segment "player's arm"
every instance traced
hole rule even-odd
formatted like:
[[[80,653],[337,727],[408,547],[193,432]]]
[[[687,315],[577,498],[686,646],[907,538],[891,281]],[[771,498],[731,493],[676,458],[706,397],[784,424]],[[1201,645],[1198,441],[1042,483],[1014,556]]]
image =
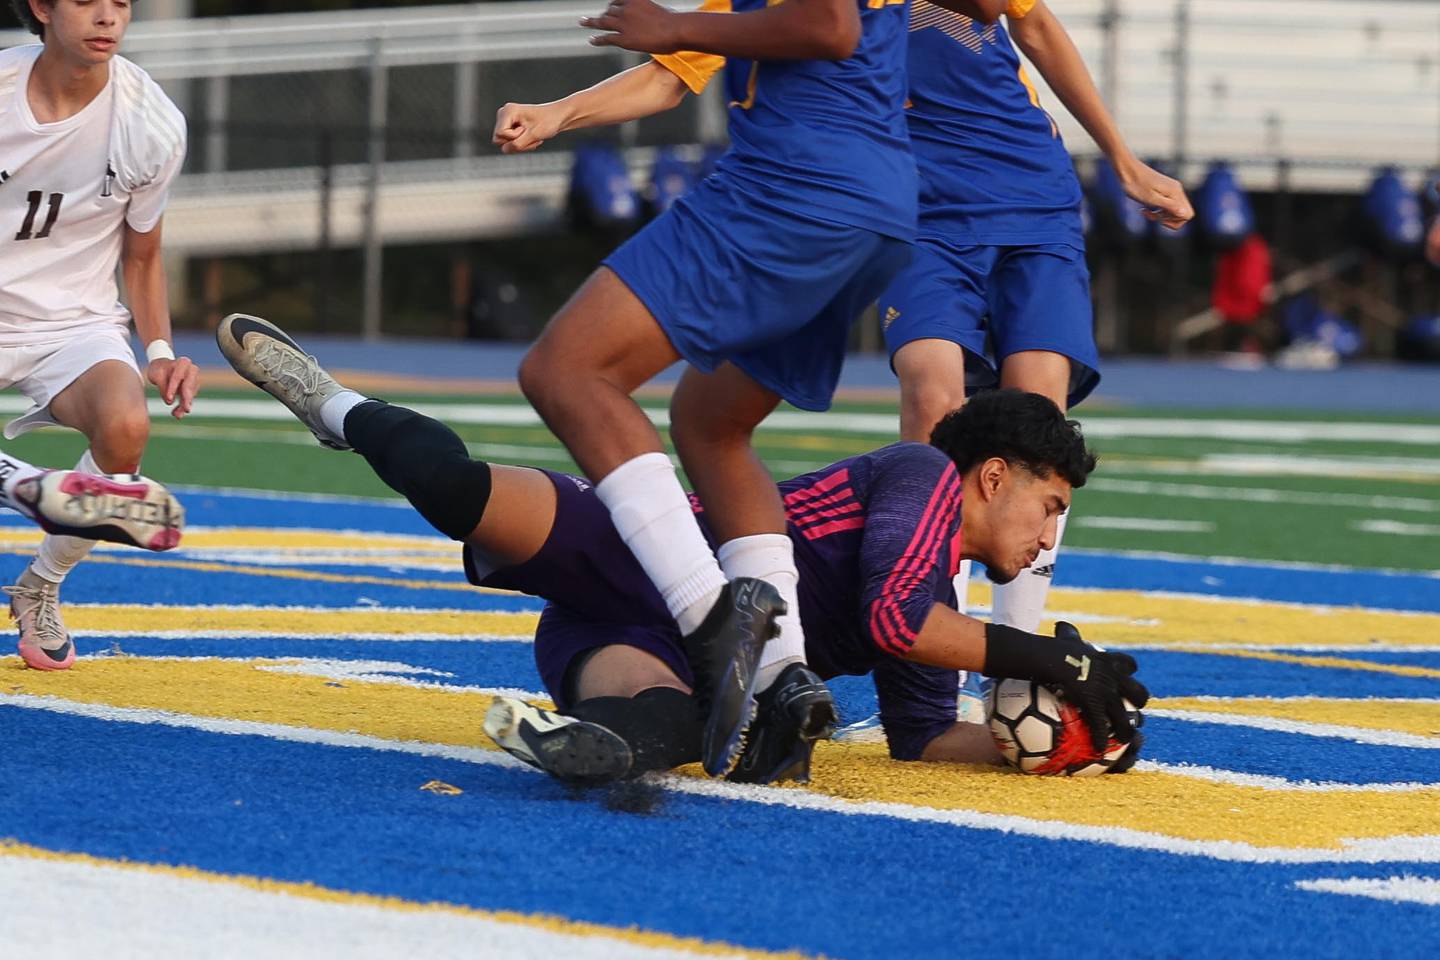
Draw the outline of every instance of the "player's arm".
[[[880,717],[891,757],[898,760],[935,762],[980,763],[998,762],[1000,758],[987,724],[956,722],[956,706],[960,683],[956,671],[933,667],[898,658],[885,658],[878,663],[873,672]]]
[[[623,123],[672,109],[682,102],[688,91],[687,84],[674,72],[654,60],[622,72],[559,100],[541,104],[506,103],[497,113],[493,141],[506,153],[529,152],[561,133],[572,130]]]
[[[1129,654],[1105,652],[1085,642],[1072,624],[1059,623],[1054,637],[1033,634],[1007,626],[979,621],[936,603],[903,657],[916,662],[949,669],[980,671],[990,677],[1029,680],[1056,685],[1081,712],[1091,730],[1097,750],[1103,749],[1107,728],[1120,742],[1129,742],[1135,734],[1123,701],[1128,700],[1138,708],[1148,702],[1148,690],[1133,677],[1138,665]]]
[[[748,60],[843,59],[852,55],[861,37],[859,7],[855,0],[792,0],[741,13],[728,12],[729,2],[707,2],[700,11],[674,12],[650,0],[612,0],[601,15],[580,19],[580,26],[604,31],[589,40],[593,44],[656,54],[692,51]]]
[[[957,721],[939,735],[930,740],[924,748],[919,759],[926,762],[940,762],[982,764],[1001,763],[1001,758],[988,724]]]
[[[1011,0],[930,0],[936,5],[971,18],[986,24],[995,23],[1005,12]]]
[[[158,388],[165,402],[173,406],[172,415],[178,419],[189,413],[198,389],[198,369],[188,357],[174,358],[167,280],[161,249],[161,222],[157,221],[150,231],[139,232],[127,222],[123,228],[121,263],[128,303],[140,338],[147,348],[147,380]]]
[[[1105,105],[1079,53],[1065,28],[1043,0],[1037,0],[1026,10],[1030,0],[1012,0],[1008,14],[1010,34],[1019,48],[1034,65],[1068,110],[1084,128],[1112,164],[1127,195],[1142,205],[1147,216],[1171,228],[1177,228],[1193,218],[1194,212],[1181,184],[1140,161],[1130,149]]]

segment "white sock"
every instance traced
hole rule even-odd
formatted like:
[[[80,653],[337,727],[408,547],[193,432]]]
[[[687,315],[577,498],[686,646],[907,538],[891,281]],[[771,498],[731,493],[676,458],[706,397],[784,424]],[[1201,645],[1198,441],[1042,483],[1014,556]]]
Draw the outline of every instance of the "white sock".
[[[325,427],[334,435],[341,438],[345,438],[344,424],[347,414],[356,406],[370,399],[352,390],[343,390],[321,404],[320,417]]]
[[[952,581],[955,597],[955,609],[962,614],[966,614],[968,607],[968,590],[972,567],[972,560],[961,560],[957,572]]]
[[[799,573],[794,558],[793,543],[786,534],[761,534],[737,538],[721,545],[716,554],[722,571],[727,578],[748,577],[762,579],[774,586],[787,604],[787,613],[778,619],[779,635],[765,646],[758,666],[756,689],[766,689],[790,662],[805,662],[804,636],[799,611],[798,588]]]
[[[52,583],[61,583],[72,569],[92,551],[95,541],[77,537],[49,534],[42,541],[30,568],[35,574]],[[78,471],[90,474],[103,474],[88,448],[74,467]]]
[[[15,498],[15,489],[19,483],[37,476],[46,471],[0,451],[0,505],[12,509],[33,520],[33,515],[29,508]]]
[[[727,581],[694,516],[688,496],[680,485],[674,466],[663,452],[644,453],[616,468],[595,486],[595,492],[609,511],[615,527],[662,596],[683,634],[692,633],[704,620]]]
[[[1044,613],[1046,601],[1052,580],[1054,567],[1068,516],[1068,510],[1057,519],[1056,542],[1051,549],[1042,551],[1033,563],[1008,584],[996,585],[993,592],[991,621],[1032,633],[1037,631]]]

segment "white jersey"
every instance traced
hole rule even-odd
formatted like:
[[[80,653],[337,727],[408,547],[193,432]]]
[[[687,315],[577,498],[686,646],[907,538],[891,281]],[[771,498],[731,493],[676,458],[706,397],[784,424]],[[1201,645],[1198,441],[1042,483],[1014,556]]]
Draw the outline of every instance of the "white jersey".
[[[118,300],[116,270],[122,246],[124,222],[141,234],[153,230],[162,217],[170,186],[185,159],[186,137],[184,116],[142,69],[120,57],[112,58],[107,86],[93,101],[72,117],[50,124],[37,123],[26,96],[31,70],[44,46],[33,44],[0,51],[0,347],[62,341],[74,330],[96,324],[128,326],[130,313]]]

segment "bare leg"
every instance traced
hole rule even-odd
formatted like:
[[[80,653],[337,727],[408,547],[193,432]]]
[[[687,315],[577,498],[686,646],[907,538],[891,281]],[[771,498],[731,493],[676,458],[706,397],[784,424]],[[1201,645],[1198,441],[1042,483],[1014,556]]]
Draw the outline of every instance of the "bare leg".
[[[672,399],[672,433],[678,453],[706,510],[712,531],[721,545],[717,554],[727,578],[754,577],[772,584],[786,603],[786,613],[777,618],[778,634],[762,651],[756,689],[768,689],[790,664],[805,661],[805,644],[799,601],[799,574],[792,543],[787,535],[785,508],[774,480],[752,446],[753,429],[779,404],[779,397],[729,363],[709,374],[687,369]]]
[[[592,481],[598,482],[622,464],[640,454],[663,451],[660,436],[644,412],[630,396],[636,388],[681,358],[646,307],[607,267],[597,270],[551,321],[524,359],[519,372],[521,390]]]
[[[719,543],[760,533],[784,534],[786,523],[784,509],[775,481],[752,448],[753,431],[778,404],[780,397],[756,383],[733,365],[725,364],[709,375],[692,368],[686,370],[671,400],[672,435],[678,454],[693,487],[705,507],[712,531]]]
[[[51,415],[60,423],[78,430],[87,437],[95,464],[105,473],[137,472],[149,436],[149,416],[146,408],[143,384],[132,368],[118,361],[107,360],[93,366],[57,395],[50,404]]]
[[[50,413],[60,423],[80,431],[89,439],[89,448],[77,465],[78,470],[93,473],[137,473],[149,434],[149,416],[146,408],[143,384],[133,369],[120,361],[106,360],[91,367],[56,396],[50,403]],[[93,548],[94,540],[62,535],[48,535],[42,542],[29,570],[49,583],[58,584]]]
[[[963,348],[951,341],[938,339],[920,339],[904,344],[894,355],[893,362],[901,387],[901,439],[927,443],[935,424],[947,414],[963,405],[965,398],[965,369]]]
[[[1055,402],[1062,412],[1066,412],[1071,369],[1071,362],[1068,357],[1054,352],[1037,350],[1019,352],[1006,357],[1002,363],[1000,382],[1001,387],[1014,388],[1045,396]]]

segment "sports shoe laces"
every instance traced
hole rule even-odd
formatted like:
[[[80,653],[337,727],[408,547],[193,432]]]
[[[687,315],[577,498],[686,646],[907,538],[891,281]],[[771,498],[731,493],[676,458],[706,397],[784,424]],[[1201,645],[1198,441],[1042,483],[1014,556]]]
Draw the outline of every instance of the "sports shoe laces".
[[[34,604],[29,611],[33,618],[32,627],[43,649],[51,649],[64,643],[67,638],[59,613],[58,598],[55,593],[43,588],[27,587],[15,585],[0,588],[14,600],[29,601]]]
[[[303,397],[313,396],[319,389],[319,364],[314,356],[302,356],[267,340],[256,350],[255,359],[268,375],[292,392],[297,388]]]

